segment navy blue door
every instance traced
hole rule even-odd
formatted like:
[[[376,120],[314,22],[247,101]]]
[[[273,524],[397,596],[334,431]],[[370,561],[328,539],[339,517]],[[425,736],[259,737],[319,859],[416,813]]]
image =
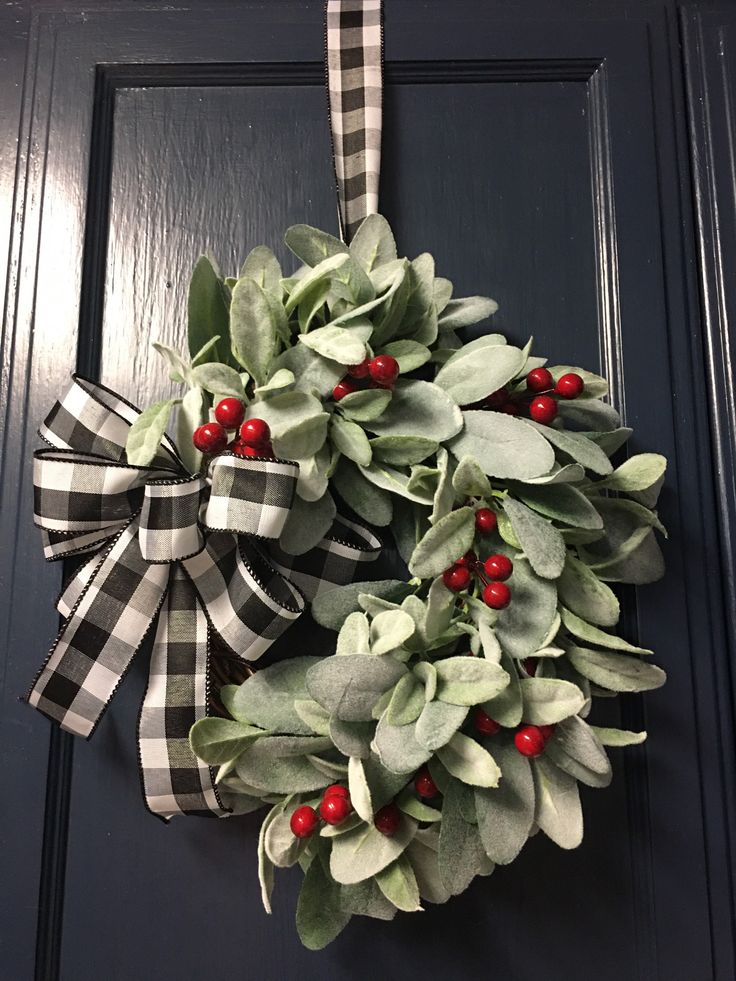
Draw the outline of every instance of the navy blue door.
[[[286,261],[280,236],[297,221],[337,230],[322,64],[322,8],[316,0],[201,2],[182,10],[160,2],[36,4],[14,0],[0,12],[2,246],[8,253],[2,364],[3,420],[0,698],[0,978],[133,981],[223,978],[481,978],[564,981],[701,981],[734,978],[733,866],[729,852],[734,800],[732,549],[734,502],[728,315],[735,301],[731,142],[734,8],[728,5],[566,0],[386,0],[386,97],[381,204],[406,255],[429,250],[460,295],[485,292],[500,301],[495,327],[522,344],[529,334],[559,363],[599,364],[637,437],[636,449],[665,452],[671,461],[661,512],[671,536],[664,582],[624,596],[627,635],[656,650],[671,679],[663,690],[622,706],[623,726],[650,730],[649,743],[619,756],[612,788],[585,794],[586,836],[580,850],[565,854],[539,836],[514,865],[480,881],[452,904],[388,924],[357,922],[328,950],[314,955],[300,948],[292,924],[297,878],[281,875],[272,918],[260,909],[255,862],[257,819],[154,821],[142,806],[136,770],[135,723],[147,666],[140,658],[91,743],[72,742],[18,701],[57,628],[52,608],[59,570],[44,566],[31,519],[30,461],[36,425],[76,366],[140,403],[167,391],[166,374],[148,343],[184,344],[186,281],[197,254],[207,249],[230,271],[255,243],[267,243]]]

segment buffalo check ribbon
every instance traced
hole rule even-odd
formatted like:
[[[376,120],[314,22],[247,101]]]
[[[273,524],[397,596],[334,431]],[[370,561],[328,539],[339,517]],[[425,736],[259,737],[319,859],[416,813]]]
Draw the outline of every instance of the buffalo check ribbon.
[[[359,563],[377,558],[381,543],[366,529],[338,518],[327,536],[307,556],[288,556],[276,545],[294,500],[299,465],[291,461],[238,457],[226,452],[212,460],[206,477],[186,470],[172,441],[164,435],[150,466],[129,465],[125,453],[127,434],[141,411],[105,387],[74,376],[70,389],[45,420],[39,433],[50,446],[34,453],[34,521],[43,533],[45,558],[50,561],[80,555],[85,557],[56,604],[65,621],[28,695],[28,702],[70,733],[90,738],[149,631],[155,627],[148,685],[139,720],[139,758],[147,808],[165,819],[179,813],[226,815],[210,768],[200,762],[189,748],[188,733],[194,722],[208,714],[211,646],[214,638],[243,660],[253,662],[296,620],[319,590],[351,581]]]
[[[383,63],[382,0],[327,0],[325,12],[325,57],[334,167],[337,185],[339,218],[342,237],[348,243],[366,215],[377,213],[381,156]]]

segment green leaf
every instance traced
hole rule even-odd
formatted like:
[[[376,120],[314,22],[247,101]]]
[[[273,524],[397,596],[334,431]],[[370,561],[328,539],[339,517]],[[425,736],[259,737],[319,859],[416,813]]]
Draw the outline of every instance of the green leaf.
[[[444,329],[456,329],[476,324],[494,314],[498,308],[498,304],[492,299],[480,296],[473,296],[451,300],[447,303],[439,319],[439,328]],[[492,387],[487,391],[494,391]]]
[[[509,517],[514,532],[535,573],[545,579],[557,579],[561,574],[565,563],[566,547],[559,531],[547,520],[513,498],[507,497],[503,503],[504,510]]]
[[[300,391],[311,394],[316,391],[322,398],[327,398],[344,373],[343,367],[318,355],[300,343],[284,351],[274,360],[272,367],[272,373],[285,369],[291,371],[295,378],[295,388]]]
[[[468,711],[467,707],[436,701],[428,701],[418,719],[415,732],[415,736],[420,745],[430,751],[434,751],[447,744],[464,722]]]
[[[468,551],[472,545],[475,533],[475,521],[473,508],[464,507],[450,513],[440,520],[428,531],[417,545],[412,555],[409,567],[411,574],[423,578],[432,578],[440,574]]]
[[[151,463],[156,457],[161,448],[161,441],[166,430],[173,407],[181,400],[170,399],[155,403],[140,414],[132,425],[128,433],[126,444],[126,455],[128,463],[134,466],[144,467]]]
[[[514,664],[510,656],[503,651],[501,658],[501,665],[510,677],[510,683],[496,697],[484,703],[482,707],[488,715],[504,727],[513,728],[521,722],[523,706],[518,674]]]
[[[475,657],[461,656],[447,658],[437,661],[435,665],[438,679],[437,699],[456,705],[473,706],[492,698],[505,688],[509,681],[509,676],[499,665],[487,660]]]
[[[309,266],[314,267],[318,265],[325,259],[337,255],[349,253],[347,247],[338,239],[321,230],[305,224],[297,224],[289,228],[284,237],[284,241],[293,254]]]
[[[212,765],[223,764],[235,758],[252,744],[254,740],[265,734],[262,730],[246,723],[213,717],[199,719],[190,730],[189,740],[192,752],[203,761]]]
[[[262,385],[267,379],[277,347],[275,324],[273,315],[267,294],[256,282],[248,278],[239,280],[233,291],[230,313],[230,333],[233,355],[238,363],[246,369],[255,381],[256,385]]]
[[[568,657],[574,668],[584,677],[603,688],[617,692],[639,692],[653,690],[662,686],[666,680],[666,674],[661,668],[630,656],[594,650],[574,646],[567,649]]]
[[[316,284],[323,281],[332,280],[335,273],[351,260],[347,253],[333,254],[320,262],[305,275],[296,282],[284,305],[286,313],[290,314],[309,293]]]
[[[265,845],[265,837],[269,824],[283,808],[284,803],[280,802],[271,809],[264,819],[260,828],[258,844],[258,873],[261,890],[262,903],[266,912],[270,914],[272,910],[271,905],[271,897],[274,885],[274,866],[266,854]]]
[[[621,420],[618,412],[612,406],[597,399],[580,397],[573,401],[559,400],[558,405],[558,417],[568,429],[576,429],[590,431],[615,431],[620,425]]]
[[[557,584],[559,596],[562,603],[586,621],[602,626],[613,626],[618,622],[620,611],[619,602],[609,587],[600,581],[595,574],[582,562],[568,554],[563,572]]]
[[[440,829],[438,860],[438,865],[441,882],[450,894],[457,895],[463,892],[481,869],[485,853],[476,826],[467,822],[462,815],[473,806],[473,791],[459,782],[451,780],[445,792]]]
[[[388,525],[391,521],[392,513],[392,502],[389,492],[366,479],[363,473],[351,462],[342,457],[333,476],[333,485],[348,506],[370,524],[380,526]]]
[[[307,845],[305,839],[296,838],[290,827],[290,819],[297,805],[294,804],[276,814],[267,827],[264,838],[265,853],[277,868],[288,868],[296,864]]]
[[[395,916],[398,910],[383,895],[378,888],[375,879],[370,879],[350,886],[340,885],[340,891],[342,908],[354,915],[369,917],[385,921],[391,921]]]
[[[374,811],[369,787],[361,759],[350,757],[348,764],[349,793],[352,805],[358,815],[365,821],[369,823],[373,821]]]
[[[588,623],[564,607],[560,607],[562,622],[568,631],[576,637],[580,639],[608,649],[623,651],[633,654],[653,654],[651,650],[635,646],[615,635],[611,635]]]
[[[410,725],[418,719],[425,705],[425,692],[423,684],[416,678],[414,674],[410,673],[401,678],[395,687],[386,711],[386,718],[389,724],[396,726]]]
[[[388,719],[386,711],[379,720],[373,743],[371,748],[385,768],[396,773],[411,773],[424,764],[431,757],[431,752],[416,740],[416,724],[412,723],[404,725],[392,725]]]
[[[170,378],[175,381],[191,384],[191,365],[174,349],[169,346],[159,342],[152,342],[152,346],[157,352],[161,356],[167,361],[170,367]]]
[[[396,800],[397,806],[404,812],[418,821],[428,823],[433,823],[441,820],[442,815],[441,811],[423,802],[417,798],[413,783],[411,783],[403,789]]]
[[[329,728],[329,734],[335,746],[344,756],[365,759],[370,755],[370,745],[375,732],[375,724],[371,722],[346,722],[334,716],[330,721]]]
[[[475,740],[460,733],[455,733],[446,745],[437,749],[436,755],[448,771],[459,780],[472,786],[487,787],[497,787],[501,772],[492,756]]]
[[[390,467],[382,463],[374,463],[361,469],[362,475],[372,484],[388,492],[419,504],[426,505],[431,503],[432,497],[422,488],[411,488],[411,478],[403,472]]]
[[[456,404],[437,386],[424,381],[399,378],[393,391],[393,397],[379,418],[373,420],[370,428],[376,436],[409,436],[430,437],[441,443],[456,435],[462,427],[462,415]],[[347,399],[355,396],[348,396],[340,402],[344,408]]]
[[[189,287],[187,308],[188,328],[188,347],[192,359],[216,335],[226,338],[229,334],[229,316],[225,290],[216,266],[210,258],[201,256],[195,265]],[[226,355],[224,351],[218,350],[225,345],[215,345],[208,350],[208,361],[222,361]]]
[[[244,401],[243,383],[239,374],[236,370],[224,364],[212,362],[200,365],[192,369],[191,374],[194,384],[207,391],[217,396],[229,396]]]
[[[475,800],[479,834],[487,855],[495,864],[506,865],[516,858],[529,837],[534,819],[535,803],[534,784],[530,763],[511,744],[494,742],[494,752],[501,769],[501,779],[497,788],[475,788]]]
[[[403,598],[411,592],[411,587],[401,580],[392,579],[367,582],[356,582],[320,593],[312,602],[311,614],[318,624],[331,630],[338,631],[349,614],[360,610],[359,595],[366,594],[393,600],[400,603]]]
[[[365,390],[351,393],[341,399],[339,405],[340,410],[347,418],[362,422],[374,420],[381,416],[391,401],[392,395],[390,391],[384,390]]]
[[[542,425],[531,420],[521,420],[521,424],[534,429],[546,439],[557,449],[582,466],[596,474],[607,475],[612,471],[612,466],[607,456],[599,446],[582,434],[559,430],[549,426]]]
[[[325,493],[318,501],[311,502],[306,501],[297,495],[294,499],[279,540],[280,547],[289,555],[301,555],[307,553],[323,539],[332,526],[336,513],[336,507],[333,499],[329,493]]]
[[[492,491],[490,482],[473,456],[465,456],[460,459],[453,476],[453,487],[459,496],[468,496],[490,498]]]
[[[396,244],[389,224],[385,218],[378,214],[370,214],[362,222],[352,238],[349,248],[351,254],[363,267],[368,272],[397,258]]]
[[[500,612],[495,625],[496,635],[503,649],[513,657],[519,659],[529,656],[542,646],[548,631],[555,619],[557,606],[557,591],[553,582],[542,579],[533,572],[528,562],[515,553],[509,553],[513,556],[514,568],[512,580],[512,601],[507,608]]]
[[[360,364],[366,357],[365,337],[361,336],[357,329],[349,329],[329,324],[305,334],[301,334],[299,338],[300,342],[324,357],[338,362],[343,365]]]
[[[370,628],[371,653],[375,655],[385,654],[400,646],[413,635],[415,628],[414,621],[410,615],[401,610],[390,610],[379,614],[373,618]]]
[[[427,843],[425,836],[426,832],[420,831],[408,847],[406,853],[410,859],[416,876],[421,898],[431,903],[445,903],[450,897],[450,893],[441,880],[439,872],[437,846],[433,847]]]
[[[358,654],[370,654],[369,625],[368,619],[364,613],[356,611],[350,614],[345,620],[340,630],[337,641],[336,654],[341,655],[357,653]]]
[[[404,374],[417,369],[430,360],[431,352],[426,346],[415,341],[407,339],[403,339],[386,344],[381,353],[389,354],[396,359],[399,365],[400,373]]]
[[[647,732],[636,732],[611,728],[591,726],[590,728],[603,746],[614,747],[620,747],[640,744],[644,742],[647,736]]]
[[[371,463],[372,455],[371,445],[362,428],[355,423],[343,418],[335,412],[331,417],[330,432],[330,437],[333,444],[338,450],[354,462],[366,467]]]
[[[294,700],[294,709],[296,713],[309,730],[320,735],[330,735],[330,718],[325,709],[316,702],[310,698],[298,698]]]
[[[304,723],[294,708],[294,700],[307,698],[306,675],[309,668],[321,660],[316,657],[302,656],[272,665],[256,672],[238,688],[233,698],[233,706],[239,715],[250,720],[254,724],[273,733],[310,734],[312,729]]]
[[[489,344],[487,337],[481,337],[466,344],[448,359],[436,375],[435,384],[444,390],[460,405],[470,404],[480,400],[492,392],[501,388],[517,375],[525,360],[523,352],[518,348],[506,345]]]
[[[330,868],[332,875],[336,881],[347,885],[359,882],[376,875],[399,857],[417,832],[416,822],[404,815],[395,834],[391,836],[384,835],[371,824],[367,828],[363,826],[334,839],[331,853]]]
[[[383,436],[370,439],[370,445],[375,459],[391,464],[401,466],[409,466],[420,462],[437,451],[438,445],[434,440],[422,437]]]
[[[424,692],[425,702],[428,703],[435,697],[437,684],[437,673],[433,664],[425,661],[419,661],[413,667],[413,673],[422,683],[424,687]]]
[[[342,931],[350,920],[351,914],[342,907],[340,888],[325,871],[319,858],[317,857],[311,862],[302,883],[296,910],[296,926],[302,944],[309,950],[321,950],[334,940]]]
[[[330,418],[329,413],[324,413],[304,419],[287,428],[278,437],[273,434],[273,445],[277,457],[297,460],[310,458],[319,452],[325,442],[327,435],[327,429]]]
[[[474,457],[484,472],[491,477],[515,479],[523,479],[539,476],[548,472],[554,464],[554,453],[548,442],[538,433],[532,431],[525,422],[502,413],[477,410],[463,412],[465,427],[460,435],[451,442],[450,448],[458,460],[467,455]]]
[[[192,439],[193,432],[205,421],[205,408],[202,390],[197,387],[190,389],[184,396],[179,407],[176,422],[176,437],[177,447],[182,460],[190,473],[195,474],[199,472],[202,465],[202,455],[194,446]]]
[[[281,279],[283,275],[278,260],[272,251],[266,246],[261,245],[254,248],[248,255],[241,269],[239,278],[247,278],[252,280],[266,292],[275,295],[280,301],[282,294]]]
[[[542,831],[561,848],[569,849],[577,847],[582,840],[583,830],[583,822],[577,782],[574,778],[543,757],[534,760],[533,771],[536,800],[535,821]]]
[[[602,518],[588,498],[576,488],[565,484],[559,484],[543,486],[531,486],[527,484],[516,487],[513,492],[527,505],[548,518],[578,528],[594,530],[602,529],[603,524]]]
[[[577,716],[572,716],[556,726],[554,734],[546,746],[545,755],[561,769],[585,784],[594,787],[604,787],[609,785],[612,777],[611,765],[607,755],[595,732],[587,723]]]
[[[275,393],[280,392],[294,384],[296,379],[292,371],[282,368],[275,371],[264,385],[255,387],[255,394],[261,398],[265,398]]]
[[[380,696],[394,686],[407,669],[394,659],[355,654],[337,657],[327,657],[311,667],[307,673],[306,681],[309,694],[332,714],[346,721],[370,721],[372,708]]]
[[[386,898],[399,909],[406,912],[420,911],[422,908],[419,902],[419,890],[416,878],[411,863],[404,853],[396,860],[376,875],[376,880],[379,888]]]
[[[326,786],[331,782],[331,778],[320,771],[305,756],[292,756],[280,757],[274,756],[273,747],[274,740],[284,737],[261,737],[237,759],[236,769],[239,777],[248,784],[262,791],[272,793],[298,793],[318,790]],[[324,738],[315,736],[315,740]],[[304,739],[310,737],[298,737]]]
[[[519,679],[523,703],[523,718],[525,722],[535,725],[555,724],[580,711],[585,703],[585,697],[578,687],[570,682],[553,678],[532,677]]]

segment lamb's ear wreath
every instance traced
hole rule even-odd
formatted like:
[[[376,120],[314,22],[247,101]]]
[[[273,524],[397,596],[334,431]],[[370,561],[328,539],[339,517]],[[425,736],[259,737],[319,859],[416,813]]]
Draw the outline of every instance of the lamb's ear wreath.
[[[63,627],[29,694],[29,701],[71,733],[91,735],[150,629],[155,631],[149,683],[139,724],[140,763],[147,806],[156,814],[237,815],[267,807],[257,846],[263,902],[269,912],[276,868],[300,864],[305,874],[295,919],[303,944],[315,950],[331,942],[355,914],[388,920],[462,893],[475,877],[511,862],[539,829],[564,849],[579,845],[583,828],[578,783],[605,788],[612,778],[607,749],[641,743],[647,734],[592,725],[594,698],[658,688],[666,678],[644,650],[613,633],[620,613],[615,583],[653,583],[665,572],[657,537],[666,533],[655,511],[667,463],[659,454],[622,452],[631,434],[607,400],[606,379],[574,365],[553,365],[492,331],[466,343],[463,329],[487,321],[498,305],[483,296],[455,297],[452,282],[436,275],[433,256],[399,257],[391,227],[376,211],[380,159],[382,25],[380,0],[327,0],[328,80],[342,240],[305,224],[290,227],[284,240],[300,264],[287,276],[269,247],[253,248],[236,277],[224,277],[207,256],[195,266],[188,297],[188,354],[155,344],[183,393],[139,410],[105,387],[77,378],[40,428],[48,447],[35,455],[35,515],[49,560],[86,555],[58,602]],[[337,633],[334,651],[300,651],[297,657],[253,671],[251,667],[309,603],[314,620]],[[389,537],[409,572],[404,580],[371,580],[370,568],[382,545],[374,529]],[[222,665],[234,665],[236,685]]]

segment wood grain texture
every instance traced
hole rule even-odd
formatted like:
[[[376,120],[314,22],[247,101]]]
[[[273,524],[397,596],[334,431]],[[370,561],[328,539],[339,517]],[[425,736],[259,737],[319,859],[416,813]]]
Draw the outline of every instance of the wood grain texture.
[[[708,349],[700,328],[675,2],[511,2],[386,0],[387,83],[381,204],[407,254],[430,250],[459,293],[488,292],[502,304],[494,324],[515,340],[534,339],[553,361],[599,364],[611,374],[616,400],[637,432],[635,450],[658,449],[672,459],[661,510],[671,533],[665,582],[624,596],[626,635],[656,649],[671,678],[665,690],[622,706],[624,724],[651,729],[651,743],[617,756],[615,784],[604,793],[585,792],[586,838],[579,851],[565,854],[538,836],[513,866],[477,883],[452,904],[386,925],[358,921],[324,954],[309,954],[298,945],[291,922],[299,874],[280,875],[273,918],[260,912],[255,865],[256,817],[222,822],[183,820],[166,827],[143,811],[136,774],[135,723],[148,665],[143,651],[91,744],[75,743],[73,765],[65,741],[55,741],[48,789],[38,976],[63,979],[202,978],[224,973],[261,979],[418,976],[577,979],[727,979],[734,975],[727,766],[734,740],[725,730],[724,681],[728,676],[725,598],[691,569],[708,569],[731,504],[715,507],[719,484],[711,456],[707,407],[696,395],[705,383]],[[2,733],[3,777],[25,793],[31,817],[0,812],[7,867],[19,929],[0,951],[18,981],[31,977],[49,741],[45,722],[5,694],[25,685],[53,633],[53,569],[44,568],[29,518],[31,429],[76,363],[137,401],[168,390],[165,370],[148,346],[152,338],[183,345],[186,277],[200,250],[209,250],[232,272],[252,246],[265,241],[286,259],[279,237],[287,225],[298,220],[337,230],[321,69],[321,3],[292,1],[201,3],[187,9],[98,2],[35,10],[24,99],[18,106],[24,157],[11,260],[10,323],[3,363],[10,396],[4,474],[22,473],[3,482],[3,578],[14,583],[8,616]],[[299,642],[317,652],[324,635],[299,629]]]

